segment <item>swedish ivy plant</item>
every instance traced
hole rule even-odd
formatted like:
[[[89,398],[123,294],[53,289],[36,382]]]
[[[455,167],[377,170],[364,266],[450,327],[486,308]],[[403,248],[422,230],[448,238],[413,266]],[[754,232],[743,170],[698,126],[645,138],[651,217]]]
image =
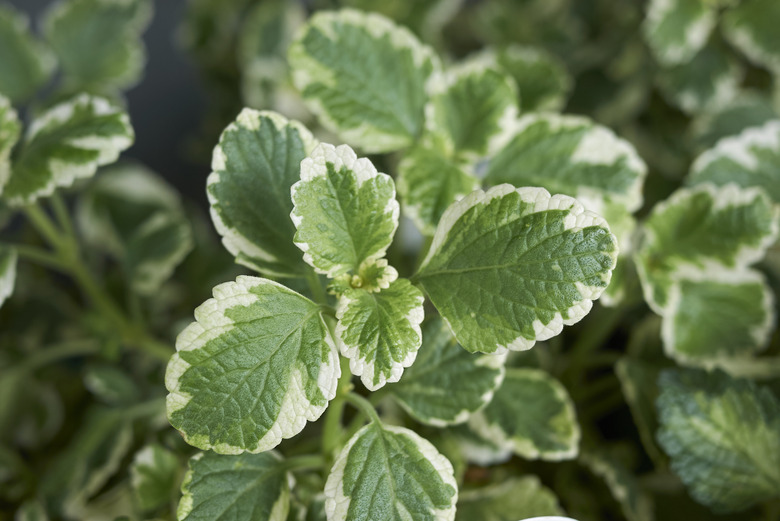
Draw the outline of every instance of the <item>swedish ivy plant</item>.
[[[422,2],[191,0],[178,37],[204,73],[213,109],[190,149],[212,157],[205,185],[210,223],[165,180],[143,164],[120,157],[136,138],[123,93],[142,79],[146,52],[141,37],[153,14],[148,0],[64,0],[53,4],[34,27],[10,5],[0,4],[0,293],[0,518],[101,520],[416,521],[776,520],[780,512],[780,349],[775,323],[780,276],[780,118],[777,105],[780,12],[771,1],[651,0],[647,2]]]

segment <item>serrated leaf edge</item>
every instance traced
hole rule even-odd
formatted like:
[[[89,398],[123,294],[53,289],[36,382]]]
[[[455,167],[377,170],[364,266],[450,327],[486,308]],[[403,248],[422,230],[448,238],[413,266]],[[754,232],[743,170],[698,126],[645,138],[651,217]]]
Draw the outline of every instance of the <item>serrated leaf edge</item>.
[[[277,273],[267,267],[261,267],[251,261],[252,257],[271,263],[276,263],[282,261],[276,257],[248,239],[237,230],[226,225],[214,207],[220,206],[220,202],[209,188],[213,185],[219,184],[221,180],[220,173],[225,171],[227,167],[227,158],[222,147],[222,143],[228,132],[236,132],[241,129],[258,130],[262,124],[262,118],[266,118],[271,121],[277,131],[282,132],[287,125],[296,130],[304,146],[304,151],[307,155],[317,146],[318,142],[304,125],[294,120],[289,120],[278,113],[271,111],[259,111],[245,107],[235,120],[222,132],[219,142],[214,148],[211,166],[212,171],[207,180],[207,193],[210,215],[217,231],[221,237],[223,246],[236,258],[236,262],[256,271],[279,277],[287,276],[287,273]]]
[[[213,296],[195,309],[195,320],[178,335],[176,342],[176,352],[169,361],[165,376],[165,382],[169,395],[165,398],[168,417],[188,404],[192,397],[189,393],[180,390],[179,379],[192,366],[180,357],[179,352],[200,349],[207,343],[232,328],[234,322],[224,314],[227,309],[237,306],[248,306],[260,299],[257,295],[252,294],[249,290],[260,285],[271,285],[298,296],[306,298],[281,284],[264,278],[242,275],[234,281],[220,284],[213,289]],[[254,448],[246,448],[223,443],[212,444],[204,434],[192,436],[180,431],[185,440],[190,444],[204,450],[212,450],[221,454],[259,453],[272,449],[282,441],[298,434],[308,422],[317,420],[328,406],[330,400],[335,397],[338,380],[341,374],[337,349],[321,314],[320,320],[326,333],[325,341],[330,348],[331,359],[320,367],[317,384],[326,401],[323,407],[315,406],[306,398],[299,369],[293,369],[288,387],[280,408],[280,413],[265,435],[259,440]]]
[[[411,430],[403,427],[384,425],[375,425],[370,423],[359,430],[347,443],[340,453],[333,466],[326,482],[324,492],[326,500],[325,508],[328,521],[346,521],[351,498],[345,496],[343,489],[343,477],[350,451],[359,438],[370,428],[379,428],[411,439],[421,453],[432,465],[446,485],[450,485],[454,490],[451,508],[444,510],[435,510],[431,512],[434,516],[435,521],[454,521],[458,494],[458,488],[452,465],[448,459],[440,453],[430,442]]]

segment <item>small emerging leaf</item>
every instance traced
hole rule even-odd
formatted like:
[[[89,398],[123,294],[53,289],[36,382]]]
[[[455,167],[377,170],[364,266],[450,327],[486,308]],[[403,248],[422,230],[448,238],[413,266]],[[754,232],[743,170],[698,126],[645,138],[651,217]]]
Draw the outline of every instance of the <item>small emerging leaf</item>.
[[[38,88],[44,84],[54,70],[55,62],[49,50],[45,47],[32,35],[27,17],[14,9],[5,2],[0,7],[0,95],[4,95],[16,102],[24,102],[33,96]]]
[[[455,517],[455,504],[457,500],[457,487],[451,463],[429,442],[410,430],[402,427],[386,426],[373,422],[356,433],[348,442],[334,464],[325,486],[326,512],[329,521],[356,521],[360,520],[391,521],[402,519],[413,519],[417,521],[453,521]]]
[[[468,425],[483,437],[494,441],[526,459],[537,459],[557,461],[575,458],[579,451],[580,430],[573,404],[566,389],[556,380],[543,371],[535,369],[507,369],[505,378],[489,405],[471,417]]]
[[[234,281],[214,287],[214,296],[195,310],[196,320],[177,337],[177,352],[170,361],[166,374],[168,416],[172,425],[181,431],[188,443],[205,450],[210,449],[220,453],[261,452],[272,449],[284,439],[294,436],[304,428],[306,422],[318,419],[334,396],[340,371],[337,351],[318,306],[306,298],[279,284],[258,277],[240,276]]]
[[[700,155],[693,164],[688,180],[690,184],[712,183],[721,186],[731,183],[735,183],[742,187],[760,187],[766,190],[775,203],[780,204],[780,119],[773,119],[760,126],[746,129],[738,135],[720,140],[714,147]]]
[[[345,142],[353,143],[368,152],[387,152],[410,146],[421,133],[423,126],[423,112],[427,97],[425,87],[430,75],[439,69],[439,62],[432,50],[421,43],[408,29],[398,26],[381,15],[344,9],[336,12],[318,12],[313,15],[290,47],[288,54],[293,80],[308,106],[328,129],[338,134]]]
[[[657,402],[661,426],[658,432],[658,440],[671,459],[672,468],[687,486],[694,499],[719,513],[743,510],[758,502],[780,495],[780,403],[770,390],[756,385],[748,380],[734,379],[720,371],[709,373],[696,370],[675,369],[662,372],[658,382],[661,392]]]
[[[451,206],[443,216],[430,249],[416,277],[463,347],[472,352],[499,353],[504,351],[529,349],[538,340],[548,339],[560,333],[564,325],[574,324],[584,317],[607,285],[617,257],[617,243],[604,220],[583,208],[575,199],[561,195],[552,196],[542,188],[515,188],[509,185],[500,185],[486,192],[476,191]]]
[[[204,452],[193,456],[189,462],[189,469],[182,484],[183,495],[177,510],[177,521],[222,521],[244,519],[256,521],[286,521],[289,509],[292,478],[284,469],[282,458],[275,452],[229,456],[216,454],[212,452]]]
[[[713,8],[713,2],[706,0],[651,0],[648,4],[647,13],[643,27],[645,38],[656,58],[662,64],[668,66],[686,63],[705,45],[713,28],[716,24],[716,12]]]
[[[236,257],[236,261],[260,272],[278,276],[304,276],[307,268],[293,242],[295,228],[289,216],[293,206],[290,196],[290,188],[300,177],[300,163],[316,146],[317,142],[302,124],[288,120],[275,112],[260,112],[246,108],[223,133],[213,155],[212,170],[207,182],[207,192],[211,206],[212,219],[226,249]]]
[[[372,392],[389,383],[398,382],[405,367],[412,365],[422,342],[420,326],[424,317],[422,293],[405,279],[397,279],[386,288],[374,293],[363,289],[349,289],[340,298],[336,316],[338,320],[335,333],[341,353],[350,360],[350,369],[353,374],[361,377],[361,381]]]
[[[103,98],[86,95],[79,95],[50,109],[32,121],[19,153],[14,162],[11,176],[1,195],[12,205],[30,204],[40,197],[51,195],[57,187],[69,187],[75,180],[93,176],[98,167],[115,162],[120,153],[129,147],[134,139],[134,133],[126,113]]]
[[[436,317],[427,322],[423,329],[423,343],[414,365],[407,370],[399,383],[391,388],[393,395],[412,417],[425,424],[439,427],[466,422],[469,416],[489,403],[504,377],[504,355],[477,355],[469,353],[458,345],[449,330],[440,318]]]
[[[294,207],[291,216],[296,228],[295,243],[304,253],[303,259],[318,271],[332,278],[350,271],[357,272],[365,261],[382,258],[391,243],[397,226],[400,210],[395,195],[395,188],[392,178],[383,173],[379,173],[367,158],[359,158],[347,144],[336,147],[321,143],[301,164],[301,180],[293,185],[291,190]]]

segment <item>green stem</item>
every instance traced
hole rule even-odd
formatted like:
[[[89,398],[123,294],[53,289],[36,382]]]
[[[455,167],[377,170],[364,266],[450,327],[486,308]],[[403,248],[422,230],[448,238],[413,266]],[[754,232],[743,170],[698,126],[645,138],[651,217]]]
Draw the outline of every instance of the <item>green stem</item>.
[[[19,256],[36,263],[55,270],[63,272],[68,272],[69,266],[62,261],[60,257],[43,249],[36,247],[24,245],[10,245],[17,252]]]
[[[344,397],[346,401],[356,408],[368,419],[378,425],[382,424],[372,404],[360,395],[353,393],[349,393]]]
[[[323,286],[320,281],[319,277],[315,271],[312,269],[307,271],[306,275],[306,279],[315,301],[319,304],[323,305],[327,305],[327,295]]]
[[[282,462],[280,466],[281,470],[286,471],[292,471],[314,469],[318,469],[323,468],[326,464],[326,460],[324,456],[320,455],[305,455],[303,456],[299,456],[287,459]]]
[[[47,241],[59,251],[63,249],[68,249],[63,239],[62,233],[58,230],[47,214],[36,204],[25,206],[24,211],[28,219],[32,224]]]
[[[345,398],[350,392],[352,388],[351,379],[351,373],[348,359],[342,357],[340,361],[341,371],[341,376],[338,382],[337,387],[336,395],[328,407],[323,428],[323,433],[322,450],[323,454],[329,455],[338,448],[342,438],[343,432],[342,419],[345,402]]]
[[[155,398],[137,404],[121,410],[122,419],[134,420],[158,414],[164,414],[166,408],[165,399],[163,398]]]
[[[64,201],[59,194],[55,192],[51,198],[51,202],[57,222],[71,240],[75,242],[75,230],[66,205]]]

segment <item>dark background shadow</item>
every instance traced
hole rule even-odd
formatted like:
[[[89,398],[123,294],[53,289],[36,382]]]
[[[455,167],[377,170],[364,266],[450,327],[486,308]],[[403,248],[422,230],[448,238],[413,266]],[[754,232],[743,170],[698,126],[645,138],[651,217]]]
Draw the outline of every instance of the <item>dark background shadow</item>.
[[[207,164],[195,164],[190,160],[187,148],[196,134],[203,115],[207,99],[196,70],[177,42],[177,32],[186,4],[186,0],[156,0],[154,4],[154,16],[144,36],[147,53],[147,61],[145,73],[140,83],[126,93],[131,119],[136,132],[136,143],[124,155],[142,162],[174,184],[185,197],[206,207],[205,180],[209,170]],[[30,16],[32,25],[36,30],[44,12],[55,0],[10,0],[10,4]],[[198,155],[209,157],[210,151]]]

